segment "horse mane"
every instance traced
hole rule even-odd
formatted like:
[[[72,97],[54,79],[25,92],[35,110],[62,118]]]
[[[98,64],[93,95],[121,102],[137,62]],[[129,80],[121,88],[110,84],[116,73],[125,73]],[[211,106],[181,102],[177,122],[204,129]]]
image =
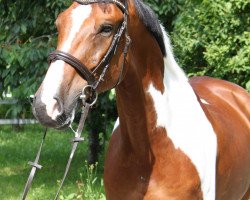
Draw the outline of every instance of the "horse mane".
[[[165,47],[163,34],[161,26],[159,20],[154,12],[149,6],[142,2],[142,0],[134,0],[134,2],[136,9],[137,13],[139,17],[142,21],[146,27],[155,38],[156,39],[158,43],[162,53],[165,58],[166,55],[166,49]]]

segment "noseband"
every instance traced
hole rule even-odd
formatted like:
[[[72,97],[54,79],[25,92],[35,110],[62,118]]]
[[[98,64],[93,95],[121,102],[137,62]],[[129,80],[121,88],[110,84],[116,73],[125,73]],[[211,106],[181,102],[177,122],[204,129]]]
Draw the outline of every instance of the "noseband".
[[[128,34],[127,28],[128,12],[127,6],[127,2],[125,0],[125,5],[123,5],[120,1],[114,0],[73,0],[81,5],[85,5],[97,3],[112,3],[116,5],[123,13],[124,17],[123,21],[114,37],[108,50],[103,58],[96,67],[95,67],[93,71],[91,71],[79,60],[73,56],[65,52],[61,51],[54,51],[48,55],[48,62],[50,63],[57,60],[62,60],[74,68],[79,75],[88,82],[88,85],[91,85],[93,89],[96,89],[104,77],[111,61],[115,53],[121,37],[125,31],[125,35],[126,41],[125,46],[123,50],[123,60],[121,69],[119,77],[114,87],[119,84],[122,78],[122,74],[124,67],[125,60],[131,40]],[[103,69],[97,80],[95,77],[96,71],[102,67]]]
[[[83,5],[91,4],[96,3],[113,3],[122,11],[124,15],[124,19],[119,28],[113,39],[109,48],[105,55],[98,65],[91,71],[79,60],[73,56],[65,52],[61,51],[55,51],[49,54],[48,59],[49,63],[53,62],[57,60],[62,60],[67,63],[74,68],[79,75],[88,82],[88,85],[83,88],[82,95],[79,97],[82,101],[82,112],[76,133],[74,130],[75,136],[72,140],[73,145],[72,148],[71,153],[66,166],[64,175],[56,194],[54,200],[57,200],[65,179],[69,170],[72,159],[75,151],[77,147],[78,143],[84,140],[81,135],[90,107],[95,103],[97,98],[97,94],[96,89],[104,77],[111,61],[111,60],[115,54],[120,39],[125,31],[126,42],[123,51],[123,60],[121,69],[119,77],[114,87],[120,83],[122,78],[122,73],[124,68],[125,60],[128,50],[129,45],[131,41],[127,29],[127,23],[128,13],[126,0],[124,5],[120,2],[116,0],[73,0],[76,2]],[[32,183],[36,170],[43,167],[39,164],[38,164],[42,147],[46,136],[46,130],[45,132],[41,144],[34,162],[28,162],[32,167],[30,174],[26,183],[22,197],[22,200],[25,200]],[[95,77],[96,71],[101,68],[103,68],[101,73],[97,80]]]

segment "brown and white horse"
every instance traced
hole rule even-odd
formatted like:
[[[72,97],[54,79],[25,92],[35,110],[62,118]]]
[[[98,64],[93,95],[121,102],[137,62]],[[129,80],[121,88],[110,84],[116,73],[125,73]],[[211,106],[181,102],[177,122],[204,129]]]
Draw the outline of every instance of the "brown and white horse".
[[[250,195],[250,94],[238,86],[228,82],[207,77],[200,77],[188,79],[176,62],[174,58],[168,36],[151,10],[139,0],[121,0],[121,3],[127,3],[128,9],[128,33],[132,40],[123,69],[123,51],[126,40],[124,34],[122,37],[102,83],[97,88],[99,94],[117,84],[117,80],[121,77],[121,82],[115,87],[119,117],[113,132],[106,157],[104,178],[107,200],[138,200],[142,199],[155,200],[177,199],[182,200],[196,200],[200,199],[209,200],[233,200],[248,199]],[[124,19],[124,13],[118,8],[116,0],[105,2],[85,0],[89,4],[83,5],[75,2],[65,11],[58,16],[56,23],[59,32],[57,50],[68,53],[79,60],[92,72],[108,50],[114,36]],[[67,127],[72,122],[77,103],[76,99],[87,82],[68,63],[61,60],[57,60],[51,63],[44,80],[42,84],[36,93],[33,105],[34,114],[41,123],[47,127],[60,128]],[[100,75],[99,69],[95,74],[96,78]]]

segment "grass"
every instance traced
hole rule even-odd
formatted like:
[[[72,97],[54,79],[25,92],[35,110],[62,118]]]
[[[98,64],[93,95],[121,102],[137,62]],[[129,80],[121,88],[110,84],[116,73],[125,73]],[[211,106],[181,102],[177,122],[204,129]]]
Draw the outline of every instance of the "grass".
[[[17,200],[21,199],[22,193],[31,168],[27,163],[29,161],[34,161],[38,149],[43,135],[43,128],[38,125],[26,125],[22,131],[14,132],[11,126],[0,126],[0,200]],[[71,131],[61,132],[53,130],[49,130],[47,134],[45,142],[40,159],[39,164],[43,165],[42,170],[37,170],[37,171],[28,195],[26,200],[36,200],[53,199],[58,187],[60,181],[63,175],[65,168],[71,149],[71,145],[68,141],[74,136]],[[86,141],[79,144],[73,160],[60,197],[61,200],[80,199],[92,200],[105,199],[103,189],[102,177],[103,171],[103,165],[95,166],[91,166],[89,167],[85,161],[87,157],[87,143]]]

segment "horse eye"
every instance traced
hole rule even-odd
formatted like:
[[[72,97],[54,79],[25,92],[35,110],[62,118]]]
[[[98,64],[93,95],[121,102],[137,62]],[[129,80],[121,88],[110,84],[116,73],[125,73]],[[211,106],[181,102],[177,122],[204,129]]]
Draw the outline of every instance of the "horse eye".
[[[111,33],[113,29],[113,26],[109,24],[104,24],[106,25],[102,25],[100,29],[100,33],[103,35],[107,35]]]

